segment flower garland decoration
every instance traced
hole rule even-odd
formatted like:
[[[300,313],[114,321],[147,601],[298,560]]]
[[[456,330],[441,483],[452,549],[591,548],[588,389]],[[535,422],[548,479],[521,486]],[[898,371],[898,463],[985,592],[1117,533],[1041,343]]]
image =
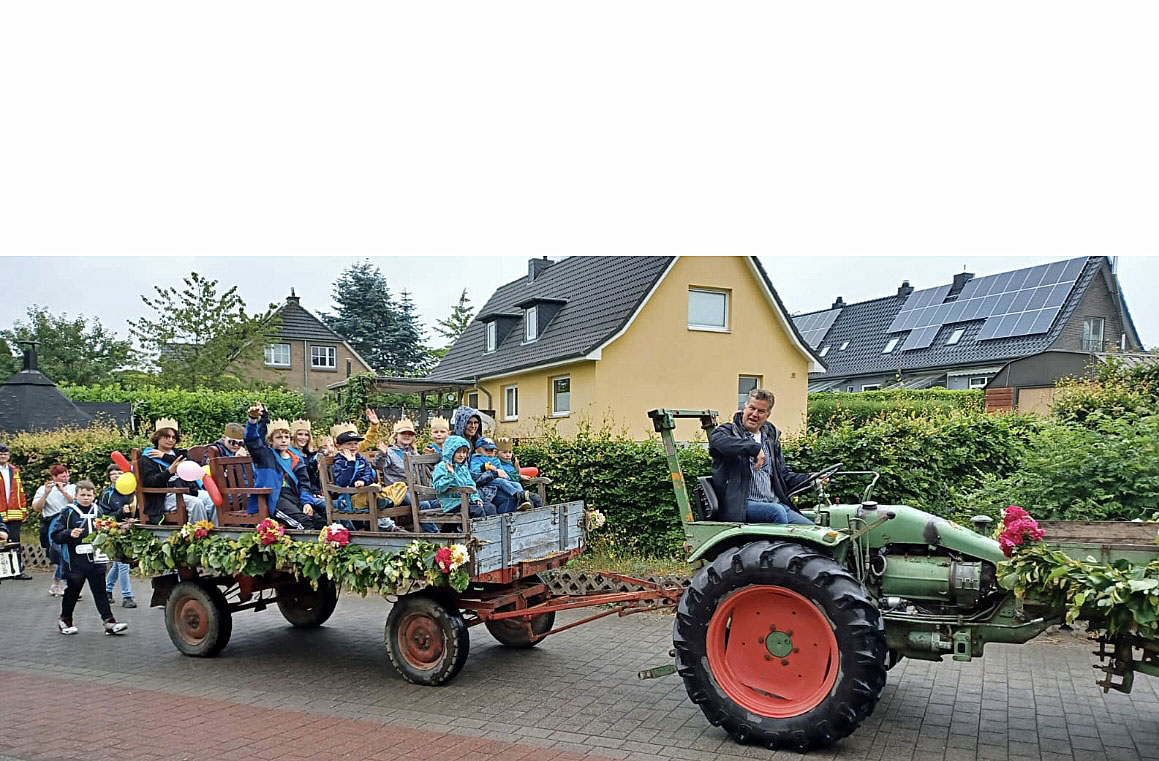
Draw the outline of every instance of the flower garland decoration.
[[[363,595],[373,592],[388,595],[418,583],[433,586],[447,586],[462,592],[469,584],[470,551],[464,544],[441,547],[426,541],[413,540],[397,553],[352,544],[348,530],[337,524],[329,525],[318,534],[315,541],[294,538],[286,534],[283,525],[267,519],[235,539],[218,534],[210,523],[185,524],[162,539],[152,530],[126,522],[119,524],[111,520],[94,522],[95,531],[88,539],[111,557],[135,563],[145,575],[160,575],[178,568],[200,568],[208,575],[259,576],[276,571],[288,572],[315,585],[323,578],[331,579],[348,590]],[[436,556],[447,559],[437,563]]]
[[[999,565],[998,572],[1002,586],[1029,603],[1055,610],[1065,610],[1065,622],[1071,625],[1078,617],[1089,621],[1092,629],[1105,629],[1109,635],[1134,634],[1146,639],[1159,639],[1159,559],[1146,564],[1134,564],[1122,559],[1110,564],[1100,563],[1088,556],[1084,561],[1077,560],[1043,542],[1044,533],[1026,510],[1011,505],[1004,511],[999,543],[1008,559]]]

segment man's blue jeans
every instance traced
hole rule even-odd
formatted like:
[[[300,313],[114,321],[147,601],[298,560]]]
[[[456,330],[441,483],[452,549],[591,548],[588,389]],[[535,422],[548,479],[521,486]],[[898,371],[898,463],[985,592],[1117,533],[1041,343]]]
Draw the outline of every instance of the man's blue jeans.
[[[752,500],[748,500],[746,504],[746,522],[753,523],[772,523],[806,525],[814,525],[812,521],[783,504],[778,502],[767,502]]]

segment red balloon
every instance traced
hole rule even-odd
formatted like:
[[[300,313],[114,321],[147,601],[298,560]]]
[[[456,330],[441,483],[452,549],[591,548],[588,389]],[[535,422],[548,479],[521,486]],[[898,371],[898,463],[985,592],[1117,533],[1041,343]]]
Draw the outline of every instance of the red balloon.
[[[120,451],[113,451],[110,456],[113,463],[125,473],[129,473],[133,471],[130,463]]]
[[[223,497],[213,477],[207,475],[203,480],[203,485],[211,500],[214,506],[220,508],[223,503]]]
[[[520,474],[526,476],[530,478],[534,478],[539,475],[539,471],[537,467],[523,467],[519,469]]]

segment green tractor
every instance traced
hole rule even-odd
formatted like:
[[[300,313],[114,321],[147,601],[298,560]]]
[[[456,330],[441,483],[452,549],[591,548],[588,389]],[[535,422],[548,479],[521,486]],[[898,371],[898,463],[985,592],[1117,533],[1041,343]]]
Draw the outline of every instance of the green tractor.
[[[987,642],[1024,643],[1063,620],[1064,612],[1020,600],[999,585],[996,572],[1003,555],[997,542],[983,534],[990,519],[981,517],[974,531],[914,508],[870,502],[874,476],[860,504],[830,504],[821,486],[817,509],[805,511],[816,526],[728,523],[710,520],[717,499],[709,478],[700,478],[690,499],[679,463],[673,434],[677,418],[697,418],[707,432],[716,426],[716,411],[659,409],[648,412],[665,448],[687,539],[685,547],[697,569],[678,606],[674,630],[675,665],[641,673],[642,678],[678,672],[690,696],[712,724],[722,726],[737,742],[803,750],[829,744],[850,735],[873,711],[885,685],[888,671],[903,658],[968,661],[982,655]],[[1159,676],[1159,647],[1153,642],[1110,641],[1103,640],[1102,655],[1112,661],[1100,686],[1129,692],[1133,670]],[[1075,541],[1072,548],[1139,562],[1155,558],[1155,543],[1121,544]],[[840,464],[816,475],[837,475]],[[1136,661],[1131,653],[1142,647],[1143,657]]]

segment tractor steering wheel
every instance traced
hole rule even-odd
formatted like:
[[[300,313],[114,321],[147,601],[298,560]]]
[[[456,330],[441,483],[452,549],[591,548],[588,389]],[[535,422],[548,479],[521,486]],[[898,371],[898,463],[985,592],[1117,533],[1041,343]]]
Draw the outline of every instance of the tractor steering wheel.
[[[844,463],[839,462],[813,474],[813,481],[816,482],[821,480],[821,479],[830,477],[839,471],[843,464]]]

